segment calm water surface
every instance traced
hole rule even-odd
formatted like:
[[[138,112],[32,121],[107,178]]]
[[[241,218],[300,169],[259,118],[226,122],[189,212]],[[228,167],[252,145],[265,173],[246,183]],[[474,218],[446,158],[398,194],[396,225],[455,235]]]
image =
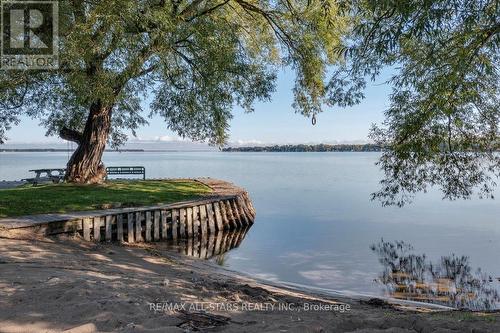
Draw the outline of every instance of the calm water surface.
[[[376,190],[381,175],[374,165],[379,153],[220,153],[216,152],[126,153],[109,152],[104,155],[106,165],[145,165],[148,177],[195,177],[208,176],[232,181],[248,190],[257,210],[257,219],[238,246],[217,259],[220,264],[261,278],[322,288],[340,292],[376,295],[386,294],[394,297],[430,301],[448,298],[443,304],[481,308],[486,301],[498,308],[498,297],[494,291],[500,289],[500,203],[496,200],[442,201],[438,191],[419,196],[413,204],[403,208],[381,207],[379,203],[370,201],[370,193]],[[0,153],[0,179],[12,180],[30,176],[27,169],[64,166],[68,159],[68,153]],[[472,288],[478,290],[474,299],[463,300],[461,295]]]

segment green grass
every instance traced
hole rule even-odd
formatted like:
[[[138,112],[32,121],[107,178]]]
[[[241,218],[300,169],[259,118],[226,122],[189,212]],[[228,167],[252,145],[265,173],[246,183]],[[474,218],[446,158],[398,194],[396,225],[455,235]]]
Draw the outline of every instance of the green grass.
[[[0,218],[47,213],[62,213],[76,211],[92,210],[119,207],[129,207],[151,205],[162,203],[170,203],[197,198],[211,192],[210,188],[198,182],[186,180],[144,181],[137,181],[110,181],[102,185],[51,184],[47,185],[41,185],[34,187],[30,185],[9,189],[0,189]]]

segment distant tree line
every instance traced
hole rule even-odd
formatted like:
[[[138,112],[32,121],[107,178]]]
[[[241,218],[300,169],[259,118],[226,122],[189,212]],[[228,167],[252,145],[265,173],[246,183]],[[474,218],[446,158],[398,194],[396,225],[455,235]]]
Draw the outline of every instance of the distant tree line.
[[[71,152],[74,150],[70,149],[66,149],[48,148],[7,148],[3,149],[0,149],[0,152]],[[105,149],[105,151],[132,152],[144,152],[144,149]]]
[[[283,145],[265,146],[243,147],[226,147],[221,150],[225,152],[378,152],[383,150],[382,145],[372,144],[342,144],[338,145],[322,144],[313,145],[301,144],[296,145]]]

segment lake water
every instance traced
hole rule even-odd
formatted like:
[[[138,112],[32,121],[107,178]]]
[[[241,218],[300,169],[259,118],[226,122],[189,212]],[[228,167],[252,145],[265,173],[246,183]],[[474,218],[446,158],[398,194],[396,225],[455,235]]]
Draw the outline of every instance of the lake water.
[[[500,270],[500,203],[494,200],[442,201],[440,193],[436,191],[419,195],[413,204],[403,208],[381,207],[379,203],[370,201],[370,193],[376,190],[381,176],[375,164],[379,153],[230,153],[208,152],[159,152],[127,153],[107,152],[103,161],[108,165],[144,165],[149,178],[199,177],[206,176],[228,180],[247,189],[257,211],[257,219],[237,247],[227,252],[219,263],[231,269],[247,273],[258,278],[315,287],[338,292],[390,296],[472,308],[499,307],[498,297]],[[0,179],[14,180],[30,176],[27,169],[64,166],[68,159],[68,153],[0,153]],[[470,295],[471,288],[477,291],[471,299],[462,299],[464,294]],[[444,295],[450,301],[437,301]],[[397,245],[396,240],[407,243]],[[479,267],[483,273],[475,273]],[[406,244],[412,244],[412,250]]]

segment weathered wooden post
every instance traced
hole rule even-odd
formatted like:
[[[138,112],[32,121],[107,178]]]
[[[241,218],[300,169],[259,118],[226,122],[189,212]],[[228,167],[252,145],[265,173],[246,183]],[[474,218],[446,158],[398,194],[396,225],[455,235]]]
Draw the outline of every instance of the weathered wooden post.
[[[220,208],[219,201],[218,203],[217,201],[213,203],[215,216],[216,226],[217,231],[219,231],[223,230],[223,221]]]
[[[142,233],[142,212],[136,212],[135,216],[136,218],[136,228],[135,241],[140,242],[144,241],[143,240]]]
[[[186,209],[182,208],[179,211],[180,216],[179,217],[179,224],[180,234],[180,238],[186,238]]]
[[[105,239],[108,243],[109,242],[112,240],[112,223],[114,219],[115,219],[113,215],[107,215],[105,218]]]
[[[91,218],[84,218],[83,221],[83,236],[86,241],[90,241],[91,237],[91,231],[90,233],[92,221]]]
[[[193,209],[193,236],[197,239],[200,232],[201,225],[200,218],[200,211],[198,206],[194,206]]]
[[[119,242],[123,242],[123,214],[118,214],[117,217],[117,241]]]
[[[156,241],[160,240],[160,212],[159,210],[155,210],[154,213],[154,240]]]
[[[102,218],[100,217],[94,217],[93,220],[93,227],[94,241],[98,242],[101,240],[100,233],[100,228],[102,224]]]
[[[147,211],[145,214],[145,239],[148,243],[149,242],[152,240],[152,215],[150,211]]]
[[[211,234],[214,234],[216,230],[215,224],[215,220],[213,208],[211,203],[204,205],[206,206],[208,219],[209,225],[209,229]]]
[[[164,240],[168,238],[168,233],[167,216],[167,212],[166,210],[162,210],[161,213],[162,237]]]
[[[132,213],[128,213],[127,218],[127,242],[130,243],[134,243],[134,214]]]
[[[172,209],[172,238],[175,242],[177,240],[178,236],[178,225],[179,211],[178,209],[174,209],[173,211]]]
[[[205,205],[201,205],[200,207],[199,205],[200,213],[201,231],[202,237],[206,237],[208,233],[207,229],[208,225],[208,221],[206,207]]]
[[[193,211],[192,207],[188,207],[186,210],[186,215],[187,237],[190,239],[193,235]]]

